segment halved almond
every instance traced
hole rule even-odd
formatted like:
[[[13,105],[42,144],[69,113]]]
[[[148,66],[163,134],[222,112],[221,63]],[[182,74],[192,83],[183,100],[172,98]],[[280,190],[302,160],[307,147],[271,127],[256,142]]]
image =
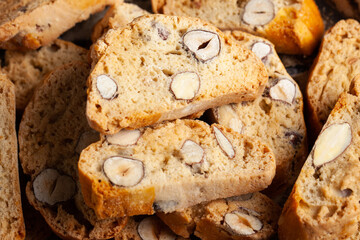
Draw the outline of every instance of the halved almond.
[[[141,131],[137,129],[133,130],[122,129],[122,130],[115,134],[111,135],[106,135],[106,139],[109,144],[111,144],[123,146],[128,146],[136,144],[139,139],[141,136]]]
[[[177,100],[190,100],[194,99],[199,90],[200,86],[200,78],[198,74],[194,72],[189,71],[187,72],[183,72],[175,74],[172,78],[172,81],[170,85],[170,89],[174,96]]]
[[[213,125],[213,129],[214,131],[215,137],[220,147],[227,156],[231,159],[235,157],[235,151],[231,143],[228,139],[223,133],[221,130],[214,126]]]

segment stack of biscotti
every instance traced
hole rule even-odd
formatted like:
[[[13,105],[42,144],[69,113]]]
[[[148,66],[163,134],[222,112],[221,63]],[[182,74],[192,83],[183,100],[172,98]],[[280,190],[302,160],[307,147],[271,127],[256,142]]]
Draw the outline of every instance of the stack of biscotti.
[[[340,21],[328,31],[325,35],[308,81],[307,90],[307,96],[309,115],[309,122],[314,136],[318,135],[326,121],[328,116],[335,105],[341,93],[349,90],[351,81],[356,75],[360,73],[360,47],[359,43],[360,35],[360,23],[351,19]]]
[[[103,134],[101,141],[93,144],[82,151],[79,162],[79,179],[85,203],[92,208],[100,219],[148,214],[152,214],[160,211],[165,213],[180,211],[199,203],[255,192],[265,189],[271,182],[275,172],[275,161],[271,150],[256,138],[245,136],[231,129],[215,124],[210,126],[201,121],[177,119],[209,108],[245,100],[251,101],[261,94],[268,77],[263,63],[252,52],[241,47],[237,41],[225,35],[209,24],[197,19],[156,15],[147,15],[136,19],[130,24],[122,28],[109,30],[93,47],[93,66],[88,82],[87,116],[91,126]]]
[[[288,0],[242,0],[238,1],[234,0],[227,1],[215,0],[197,0],[193,1],[189,0],[152,0],[152,5],[154,13],[162,13],[170,15],[197,17],[208,21],[223,30],[243,30],[266,38],[275,44],[277,51],[281,53],[310,55],[317,45],[323,34],[324,28],[320,13],[314,1],[312,0],[301,0],[296,2]]]
[[[0,141],[0,223],[0,238],[6,240],[16,239],[17,240],[24,239],[25,235],[25,229],[21,204],[20,188],[18,171],[17,146],[17,140],[15,128],[15,90],[14,86],[3,73],[0,73]]]
[[[16,106],[18,110],[24,110],[31,98],[37,86],[41,84],[44,76],[54,69],[72,61],[86,61],[88,52],[87,50],[72,43],[58,39],[51,44],[43,47],[37,50],[23,51],[17,51],[7,50],[5,53],[5,65],[2,70],[15,85],[16,97]]]
[[[0,20],[0,48],[11,49],[36,49],[40,47],[51,43],[56,39],[64,32],[72,27],[77,23],[88,18],[90,14],[100,11],[108,5],[116,3],[116,0],[100,0],[96,1],[90,0],[79,0],[75,1],[63,0],[33,0],[35,1],[24,0],[12,1],[8,0],[0,2],[0,9],[2,13]]]
[[[360,210],[359,206],[360,192],[360,164],[359,160],[360,156],[359,146],[360,142],[359,134],[360,130],[359,114],[360,104],[360,96],[347,93],[342,93],[317,139],[313,148],[296,182],[292,192],[286,203],[279,221],[279,236],[281,240],[314,239],[359,239],[360,229]],[[354,83],[356,89],[359,89],[359,81],[357,78]],[[357,90],[351,92],[358,94]]]
[[[56,234],[65,239],[107,239],[116,236],[126,224],[127,218],[116,218],[99,220],[91,209],[86,206],[83,200],[78,179],[77,164],[81,150],[91,143],[99,140],[99,134],[88,126],[85,115],[86,95],[86,80],[89,74],[89,64],[82,62],[73,62],[56,69],[49,74],[35,92],[34,96],[26,108],[20,125],[19,136],[20,159],[24,172],[32,177],[26,188],[26,194],[29,201],[43,216],[48,224]]]
[[[307,155],[307,145],[306,128],[303,113],[303,101],[301,92],[297,84],[286,71],[272,44],[268,40],[239,31],[225,32],[234,38],[243,46],[251,50],[262,60],[267,70],[269,77],[264,93],[253,101],[242,102],[237,104],[226,105],[212,109],[210,113],[213,120],[221,125],[226,126],[240,133],[250,136],[257,136],[274,151],[276,162],[276,175],[270,187],[264,191],[279,203],[284,203],[299,173]]]

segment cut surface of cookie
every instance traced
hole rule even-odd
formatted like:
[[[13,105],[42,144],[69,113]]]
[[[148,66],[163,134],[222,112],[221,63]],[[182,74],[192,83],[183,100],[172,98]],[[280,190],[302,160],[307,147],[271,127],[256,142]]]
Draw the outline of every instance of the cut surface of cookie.
[[[302,169],[291,194],[286,203],[279,221],[279,237],[281,240],[294,239],[329,239],[335,236],[339,239],[358,239],[359,235],[358,228],[360,222],[359,218],[360,212],[359,206],[360,192],[360,188],[358,183],[360,179],[360,164],[359,160],[360,154],[359,146],[360,142],[359,131],[360,131],[359,116],[360,101],[359,97],[344,92],[340,97],[329,117]]]
[[[154,13],[160,13],[177,16],[186,16],[197,17],[210,22],[222,30],[242,30],[266,38],[274,43],[278,52],[290,54],[301,54],[310,55],[317,45],[323,35],[324,27],[319,10],[313,0],[301,0],[296,2],[289,0],[239,0],[241,1],[230,0],[225,2],[221,0],[198,0],[194,1],[188,0],[152,0],[152,5]]]
[[[77,164],[80,152],[90,144],[99,140],[100,135],[89,127],[85,116],[86,94],[86,80],[90,71],[89,64],[82,62],[75,62],[62,66],[49,74],[42,85],[36,90],[33,98],[25,110],[19,131],[19,142],[20,158],[23,169],[26,174],[30,175],[31,179],[27,184],[26,191],[27,198],[32,206],[41,213],[45,220],[55,233],[63,238],[70,239],[106,239],[111,238],[118,234],[126,223],[126,218],[99,220],[91,209],[85,205],[78,181]]]
[[[205,201],[247,193],[263,189],[271,182],[275,169],[275,163],[271,150],[257,140],[245,137],[233,131],[216,124],[210,126],[203,122],[194,120],[176,120],[176,121],[159,124],[152,127],[143,128],[141,136],[134,145],[122,146],[109,143],[105,136],[100,141],[91,145],[82,152],[79,162],[79,177],[85,201],[97,214],[101,218],[147,214],[151,214],[158,211],[169,212],[185,208],[196,204]],[[232,148],[233,156],[225,150]],[[227,143],[218,143],[224,140],[225,138]],[[219,140],[218,134],[222,135],[221,140]]]
[[[51,44],[43,47],[37,50],[23,51],[17,51],[7,50],[5,53],[5,65],[2,70],[15,85],[16,89],[16,101],[17,109],[24,110],[31,98],[37,86],[41,84],[44,76],[48,73],[56,68],[73,61],[87,61],[87,56],[88,52],[87,50],[72,43],[58,39],[57,39]]]
[[[173,240],[185,240],[190,238],[183,238],[173,233],[157,216],[153,215],[154,216],[141,216],[129,218],[129,220],[127,224],[123,230],[115,239],[116,240]]]
[[[124,26],[129,23],[134,19],[143,15],[150,14],[150,13],[143,9],[138,6],[138,5],[130,3],[126,3],[119,1],[112,5],[109,9],[105,15],[95,26],[92,33],[91,38],[94,43],[105,33],[110,29],[116,29]]]
[[[351,82],[360,72],[360,23],[351,19],[346,20],[342,20],[335,24],[332,28],[328,30],[324,37],[318,56],[315,61],[313,69],[309,77],[307,88],[307,96],[309,116],[309,122],[314,136],[318,135],[326,121],[328,116],[335,105],[341,93],[346,92],[350,89]]]
[[[97,1],[91,0],[79,0],[75,1],[63,0],[36,0],[32,1],[0,1],[0,9],[2,13],[0,20],[0,48],[10,49],[14,50],[21,49],[36,49],[42,46],[49,44],[59,37],[64,32],[72,27],[78,22],[85,20],[92,14],[100,11],[108,5],[115,3],[115,0],[101,0]]]
[[[295,81],[290,77],[277,54],[272,44],[263,38],[239,31],[225,32],[225,34],[234,38],[245,47],[253,51],[263,62],[269,74],[269,80],[266,86],[263,94],[253,101],[243,102],[236,104],[224,105],[210,110],[211,120],[245,135],[260,137],[263,141],[269,145],[274,152],[277,166],[276,171],[276,175],[270,187],[264,192],[279,203],[283,204],[288,196],[290,189],[294,183],[307,156],[306,133],[306,128],[303,113],[303,100],[301,92]]]
[[[94,67],[89,78],[89,91],[87,107],[87,115],[90,126],[104,134],[113,134],[124,128],[134,129],[165,121],[181,118],[219,105],[253,99],[262,93],[267,77],[266,71],[262,63],[251,51],[242,48],[239,44],[223,35],[218,29],[198,19],[160,15],[147,15],[138,18],[124,28],[111,30],[96,43],[92,50],[93,62]]]
[[[237,196],[229,198],[216,200],[209,202],[199,204],[181,211],[166,214],[159,212],[157,214],[170,228],[175,233],[186,238],[193,234],[202,239],[232,239],[236,240],[241,239],[269,239],[276,234],[277,222],[281,211],[280,207],[267,197],[260,193],[251,193],[245,195]]]
[[[0,239],[13,239],[20,240],[25,238],[25,228],[22,208],[18,166],[18,158],[17,141],[15,125],[16,112],[15,109],[15,87],[8,78],[4,74],[0,73],[0,110],[1,114],[0,119],[0,164],[1,168],[0,173],[0,177],[1,181],[0,186]]]

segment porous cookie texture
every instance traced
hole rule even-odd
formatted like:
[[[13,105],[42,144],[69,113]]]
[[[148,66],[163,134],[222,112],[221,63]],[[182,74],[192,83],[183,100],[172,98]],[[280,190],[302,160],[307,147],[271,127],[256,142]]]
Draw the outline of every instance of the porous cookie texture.
[[[150,13],[143,9],[138,6],[138,5],[130,3],[124,3],[119,1],[115,5],[111,6],[105,15],[95,26],[92,33],[91,38],[94,43],[105,33],[110,29],[116,29],[124,26],[129,23],[134,19],[143,15],[150,14]]]
[[[267,80],[267,74],[264,66],[254,53],[241,47],[237,42],[227,37],[213,26],[198,19],[160,15],[147,15],[138,18],[124,28],[109,31],[93,48],[95,58],[92,71],[88,81],[89,90],[87,106],[87,115],[90,126],[104,134],[113,134],[124,128],[139,128],[163,121],[176,119],[190,115],[212,107],[239,101],[253,99],[262,93]]]
[[[26,192],[29,202],[42,214],[46,221],[56,234],[65,239],[104,239],[111,238],[118,234],[126,223],[126,218],[98,220],[92,210],[85,205],[82,197],[78,180],[77,164],[81,150],[99,139],[99,135],[88,126],[85,115],[86,95],[86,80],[90,71],[88,64],[81,62],[75,62],[63,66],[50,73],[43,83],[36,91],[33,98],[25,110],[19,131],[20,159],[24,172],[30,175],[31,181],[27,183]]]
[[[196,236],[204,240],[217,239],[249,240],[262,239],[269,239],[275,235],[277,228],[277,224],[278,218],[281,212],[281,208],[270,199],[261,193],[251,193],[248,194],[199,204],[180,212],[175,212],[166,214],[159,212],[157,214],[175,233],[184,237],[188,237],[195,232]]]
[[[51,71],[56,68],[73,61],[87,61],[87,56],[88,52],[87,50],[72,43],[58,39],[51,44],[43,47],[37,50],[25,51],[27,52],[9,50],[5,52],[5,65],[2,69],[9,79],[15,84],[16,92],[16,108],[23,111],[30,100],[37,86],[41,84],[44,76]]]
[[[51,43],[64,32],[72,27],[78,22],[82,21],[88,18],[90,14],[100,11],[107,5],[113,4],[115,0],[79,0],[75,1],[71,0],[19,0],[15,1],[11,0],[0,1],[0,9],[2,13],[0,20],[0,48],[11,49],[36,49],[40,47]]]
[[[359,96],[355,96],[347,93],[343,93],[336,104],[321,132],[295,184],[292,192],[286,203],[279,221],[279,236],[280,240],[327,239],[359,239],[360,213],[359,203],[360,195],[360,188],[359,184],[360,176],[360,164],[359,159],[360,153],[359,149],[360,139],[359,135],[360,131],[359,114],[360,102]]]
[[[117,237],[115,237],[115,240],[154,240],[158,239],[175,240],[186,240],[190,238],[184,238],[173,233],[158,217],[153,215],[154,216],[138,216],[129,218],[127,225],[125,227]]]
[[[226,34],[233,37],[245,47],[253,51],[263,62],[267,70],[269,76],[269,80],[266,86],[263,94],[253,101],[242,102],[237,104],[224,105],[211,110],[212,120],[224,126],[231,128],[235,131],[250,136],[257,136],[273,150],[276,161],[276,174],[272,183],[265,192],[279,203],[284,203],[296,179],[307,156],[307,145],[306,128],[303,113],[303,100],[301,92],[297,84],[286,71],[272,44],[268,41],[262,38],[239,31],[226,32]]]
[[[336,102],[343,91],[348,91],[352,80],[357,74],[360,74],[360,23],[351,19],[346,20],[341,20],[326,33],[322,42],[319,53],[314,63],[313,68],[308,81],[307,90],[307,97],[309,113],[309,122],[315,137],[320,132]]]
[[[242,0],[238,1],[234,0],[227,1],[215,0],[152,0],[152,5],[154,12],[172,15],[197,17],[208,21],[223,30],[243,30],[266,38],[274,43],[278,52],[290,54],[303,54],[310,55],[320,40],[323,34],[324,28],[323,22],[318,8],[313,0],[301,0],[297,1],[283,0]]]
[[[169,212],[181,210],[204,201],[244,194],[264,189],[270,184],[275,173],[275,160],[273,154],[269,148],[256,139],[243,136],[229,129],[216,124],[210,126],[201,121],[193,120],[176,120],[140,130],[123,130],[117,135],[105,138],[82,151],[79,162],[79,176],[85,202],[93,209],[100,218],[114,217],[127,215],[152,214],[156,211]]]
[[[6,240],[16,239],[17,240],[25,238],[25,229],[21,202],[18,165],[17,142],[15,126],[15,86],[8,80],[4,74],[0,73],[0,110],[1,114],[0,119],[0,180],[0,238]]]

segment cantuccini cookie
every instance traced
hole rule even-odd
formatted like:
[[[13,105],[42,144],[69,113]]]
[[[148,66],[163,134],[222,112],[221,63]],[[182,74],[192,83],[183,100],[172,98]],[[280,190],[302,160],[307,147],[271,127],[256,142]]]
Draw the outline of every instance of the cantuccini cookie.
[[[91,143],[99,139],[99,134],[89,127],[85,116],[86,94],[86,80],[90,71],[88,64],[81,62],[74,62],[56,69],[48,75],[44,82],[36,91],[33,98],[26,108],[20,126],[19,134],[20,154],[21,163],[25,173],[30,175],[31,180],[27,185],[26,192],[29,202],[39,211],[56,234],[65,239],[107,239],[116,236],[126,223],[126,218],[98,220],[93,211],[84,204],[78,180],[77,164],[81,150]]]
[[[244,195],[223,199],[215,200],[210,202],[198,204],[183,211],[165,214],[160,212],[156,214],[176,233],[184,237],[188,237],[195,232],[196,236],[204,240],[217,239],[242,240],[269,239],[275,235],[277,230],[277,223],[281,210],[279,206],[266,196],[260,193],[251,193]]]
[[[351,94],[343,93],[336,104],[316,141],[314,146],[295,184],[292,192],[286,203],[279,221],[279,236],[280,240],[329,239],[359,239],[360,213],[359,203],[360,195],[360,161],[359,163],[360,153],[359,147],[360,143],[360,123],[359,121],[360,97]]]
[[[59,37],[64,32],[72,27],[78,22],[82,21],[88,18],[90,14],[100,11],[107,6],[116,2],[113,0],[34,0],[19,0],[15,1],[11,0],[0,1],[0,9],[2,13],[0,17],[0,48],[11,49],[36,49],[42,46],[49,44]]]
[[[94,43],[105,33],[110,29],[116,29],[120,27],[123,27],[134,19],[143,15],[150,14],[150,13],[143,9],[138,6],[137,4],[118,2],[112,6],[111,6],[105,15],[95,26],[92,33],[91,38]]]
[[[89,89],[87,107],[87,115],[90,126],[104,134],[113,134],[124,128],[138,128],[168,120],[176,119],[190,115],[212,107],[244,100],[252,100],[262,93],[267,80],[267,72],[261,61],[250,51],[241,47],[236,41],[227,37],[215,27],[201,20],[192,18],[160,15],[147,15],[138,18],[124,28],[109,31],[105,36],[101,38],[93,48],[94,53],[93,68],[88,81]]]
[[[7,50],[5,53],[5,64],[3,70],[11,81],[15,84],[16,92],[16,108],[23,111],[30,100],[37,86],[41,84],[45,75],[56,68],[73,61],[87,61],[88,50],[78,46],[72,43],[58,39],[51,44],[43,47],[37,50],[25,51],[27,52]]]
[[[268,72],[269,80],[266,86],[263,94],[253,101],[242,102],[237,104],[226,105],[215,108],[210,111],[213,121],[230,128],[240,133],[250,136],[257,136],[273,150],[276,161],[276,175],[270,187],[264,192],[280,203],[284,203],[296,179],[307,156],[307,143],[306,128],[303,113],[303,100],[301,92],[296,82],[290,77],[277,54],[273,45],[268,41],[259,37],[239,31],[225,32],[234,38],[245,47],[253,51],[263,62]]]
[[[7,78],[3,73],[0,73],[0,155],[0,235],[0,239],[7,240],[19,240],[25,238],[25,229],[21,201],[18,165],[18,157],[17,140],[15,126],[15,87]]]
[[[79,162],[79,174],[81,187],[86,204],[91,207],[100,218],[146,214],[152,214],[158,210],[166,213],[187,208],[200,202],[244,194],[261,190],[265,188],[270,184],[275,173],[275,159],[270,149],[255,138],[246,137],[230,129],[214,124],[211,127],[204,122],[196,120],[176,120],[137,130],[123,130],[116,134],[103,137],[101,141],[93,144],[82,151]]]
[[[274,43],[278,52],[290,54],[301,54],[310,55],[321,39],[324,29],[323,22],[318,8],[313,0],[301,0],[297,1],[283,0],[232,0],[228,1],[216,0],[152,0],[153,9],[155,13],[162,13],[170,15],[198,17],[210,22],[222,30],[243,30],[266,38]]]
[[[319,53],[314,63],[313,68],[310,74],[307,87],[307,96],[309,115],[309,124],[314,136],[318,135],[326,121],[328,116],[335,105],[341,93],[349,90],[351,80],[358,74],[360,74],[360,23],[351,19],[346,20],[341,20],[326,33],[322,42]]]

